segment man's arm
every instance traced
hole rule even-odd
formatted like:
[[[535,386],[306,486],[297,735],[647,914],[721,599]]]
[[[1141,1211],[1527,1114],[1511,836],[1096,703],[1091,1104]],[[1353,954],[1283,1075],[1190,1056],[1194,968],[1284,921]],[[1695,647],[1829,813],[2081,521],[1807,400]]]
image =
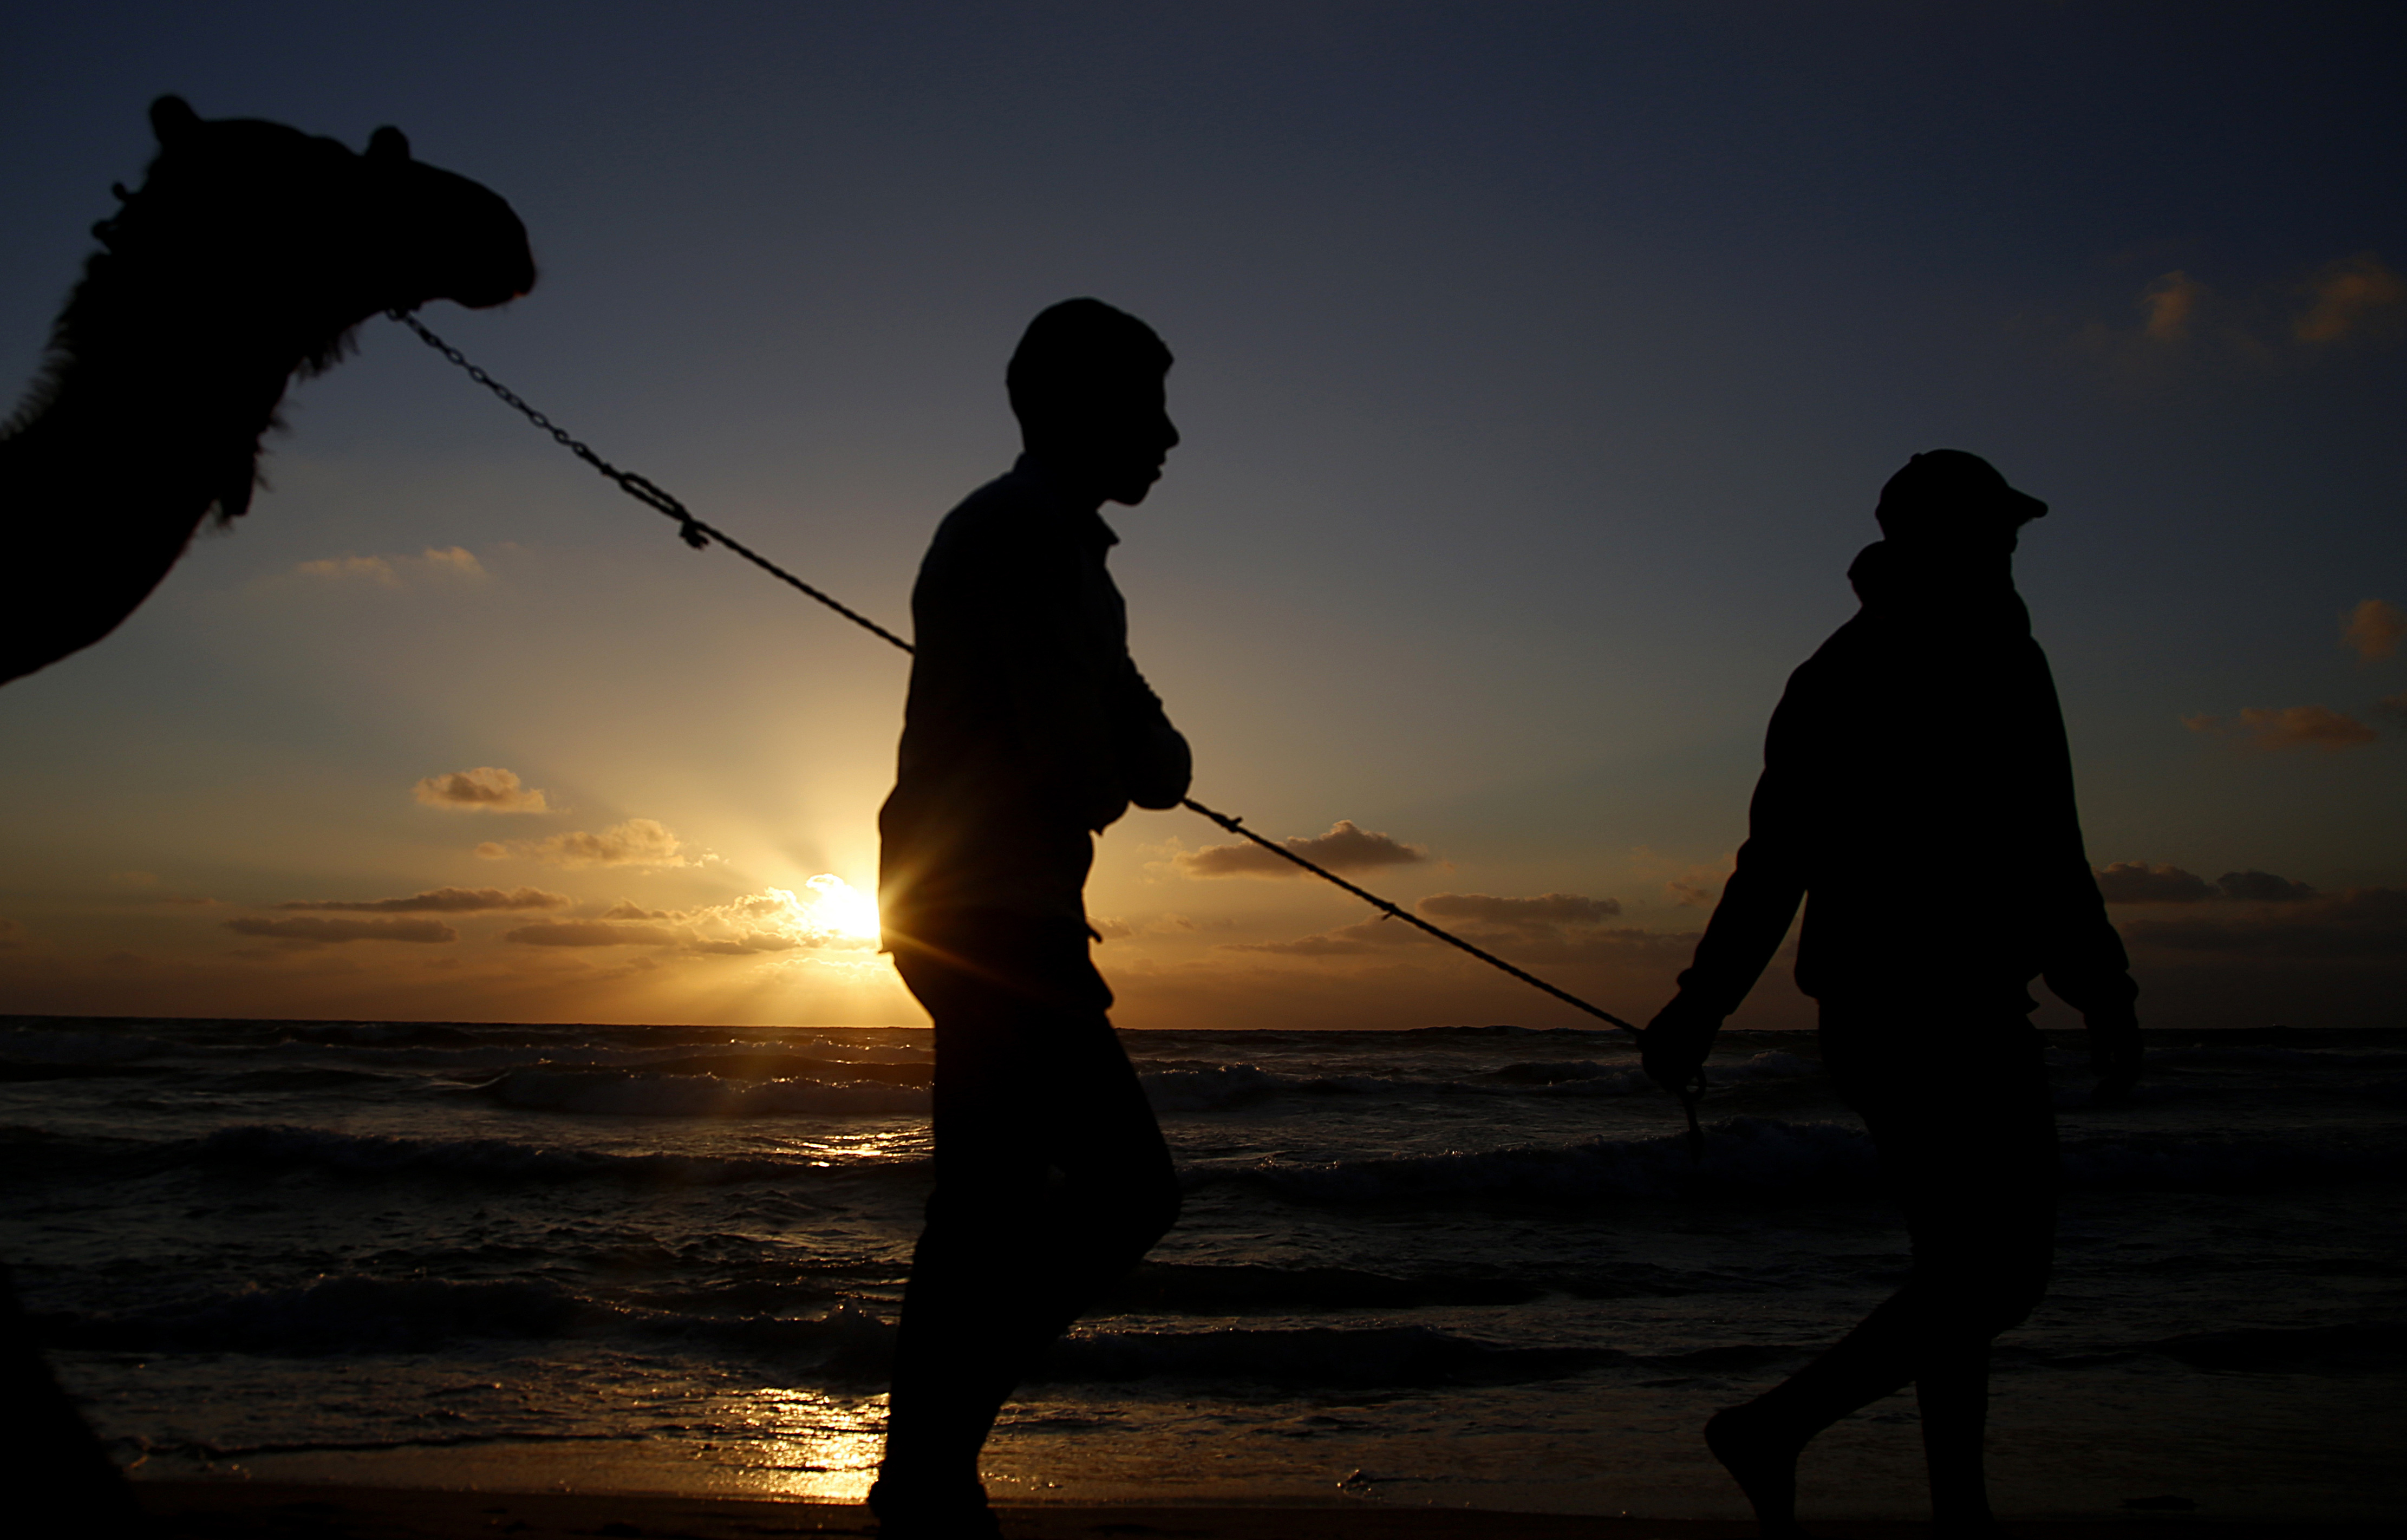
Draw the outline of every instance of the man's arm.
[[[1140,807],[1158,810],[1176,806],[1189,790],[1192,774],[1191,750],[1181,734],[1171,724],[1160,700],[1130,660],[1126,663],[1107,703],[1120,781],[1128,800]]]
[[[1735,869],[1695,951],[1691,966],[1678,977],[1679,992],[1650,1022],[1642,1038],[1642,1062],[1648,1076],[1665,1090],[1677,1093],[1695,1078],[1723,1021],[1744,1001],[1784,938],[1806,891],[1805,848],[1812,800],[1803,739],[1809,713],[1794,677],[1767,734],[1765,766],[1751,802],[1749,837],[1737,853]]]
[[[1112,659],[1075,566],[1058,562],[994,574],[993,601],[1007,621],[995,629],[1004,639],[1000,659],[1022,766],[1048,802],[1090,830],[1099,832],[1121,817],[1130,802],[1150,808],[1174,807],[1186,793],[1190,771],[1189,749],[1124,651]]]
[[[2144,1055],[2136,1007],[2137,990],[2121,939],[2108,917],[2085,855],[2065,877],[2058,903],[2065,919],[2043,976],[2051,991],[2084,1015],[2091,1067],[2098,1078],[2092,1103],[2108,1104],[2129,1099],[2141,1075]]]
[[[2087,855],[2080,829],[2069,746],[2052,677],[2044,654],[2033,645],[2031,681],[2046,728],[2043,739],[2055,786],[2057,838],[2042,903],[2055,919],[2043,962],[2043,977],[2051,991],[2084,1016],[2092,1069],[2098,1078],[2092,1103],[2106,1104],[2129,1100],[2141,1075],[2143,1051],[2135,1002],[2138,991],[2122,940],[2108,916]]]

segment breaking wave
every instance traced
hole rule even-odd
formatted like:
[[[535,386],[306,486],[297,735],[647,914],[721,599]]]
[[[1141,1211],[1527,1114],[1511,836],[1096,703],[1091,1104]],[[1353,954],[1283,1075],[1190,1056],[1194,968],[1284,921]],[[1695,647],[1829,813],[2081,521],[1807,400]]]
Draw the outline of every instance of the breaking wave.
[[[1848,1195],[1877,1191],[1881,1176],[1870,1136],[1852,1125],[1738,1117],[1708,1126],[1702,1160],[1692,1156],[1683,1134],[1515,1147],[1431,1156],[1322,1162],[1266,1161],[1250,1167],[1191,1173],[1190,1183],[1237,1182],[1294,1201],[1328,1205],[1489,1201],[1582,1204],[1620,1199],[1696,1198],[1759,1199]],[[2407,1150],[2395,1142],[2373,1145],[2339,1136],[2294,1135],[2259,1138],[2127,1135],[2065,1141],[2064,1183],[2077,1189],[2210,1190],[2264,1184],[2320,1184],[2393,1178],[2407,1171]]]

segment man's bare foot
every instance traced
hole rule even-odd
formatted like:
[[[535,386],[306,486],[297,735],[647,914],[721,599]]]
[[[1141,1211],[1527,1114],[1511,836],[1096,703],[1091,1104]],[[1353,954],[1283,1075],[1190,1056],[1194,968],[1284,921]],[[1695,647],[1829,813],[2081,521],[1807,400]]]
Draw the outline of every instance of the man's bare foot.
[[[1730,1474],[1756,1511],[1761,1540],[1806,1540],[1806,1534],[1795,1519],[1796,1462],[1810,1435],[1799,1436],[1793,1429],[1780,1425],[1749,1405],[1725,1409],[1708,1420],[1703,1434],[1710,1450]]]

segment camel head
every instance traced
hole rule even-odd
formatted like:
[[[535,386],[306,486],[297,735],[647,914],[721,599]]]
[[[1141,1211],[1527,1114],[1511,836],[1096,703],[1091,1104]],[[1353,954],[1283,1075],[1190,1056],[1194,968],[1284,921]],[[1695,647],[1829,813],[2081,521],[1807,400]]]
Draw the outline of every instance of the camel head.
[[[340,352],[349,330],[378,312],[444,298],[474,308],[496,306],[530,292],[536,277],[524,226],[502,197],[473,180],[412,159],[407,139],[395,127],[377,128],[363,152],[280,124],[252,120],[205,121],[172,94],[154,103],[149,115],[160,146],[143,186],[94,231],[119,261],[142,267],[171,296],[220,317],[244,337],[290,352],[304,368],[321,367]]]

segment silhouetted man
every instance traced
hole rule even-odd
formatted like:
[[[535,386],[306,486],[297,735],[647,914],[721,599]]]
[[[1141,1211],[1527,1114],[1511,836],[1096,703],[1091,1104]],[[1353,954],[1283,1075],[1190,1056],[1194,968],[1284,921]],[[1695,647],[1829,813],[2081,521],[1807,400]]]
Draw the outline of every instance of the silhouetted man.
[[[1722,1021],[1745,998],[1806,900],[1796,978],[1819,1002],[1821,1054],[1838,1094],[1862,1116],[1907,1218],[1915,1264],[1908,1283],[1834,1348],[1770,1392],[1710,1419],[1705,1438],[1754,1504],[1765,1536],[1795,1536],[1795,1463],[1806,1442],[1844,1416],[1913,1382],[1917,1390],[1938,1533],[1993,1534],[1982,1462],[1990,1339],[2021,1321],[2043,1294],[2051,1259],[2058,1148],[2030,984],[2036,977],[2086,1017],[2102,1099],[2128,1095],[2140,1068],[2134,987],[2085,855],[2064,731],[2050,673],[2011,578],[2017,528],[2047,511],[1973,454],[1939,449],[1916,456],[1885,486],[1876,514],[1886,539],[1864,549],[1848,574],[1863,607],[1795,673],[1771,721],[1747,843],[1676,995],[1645,1034],[1645,1068],[1669,1089],[1693,1077]]]
[[[1189,784],[1189,751],[1128,656],[1124,606],[1104,564],[1117,536],[1098,514],[1103,502],[1141,503],[1178,438],[1164,407],[1169,351],[1144,322],[1089,298],[1050,307],[1029,326],[1005,377],[1026,450],[1009,474],[977,491],[941,524],[912,594],[916,641],[897,785],[881,811],[881,905],[886,942],[905,982],[933,1018],[935,1185],[903,1304],[884,1465],[869,1500],[890,1540],[997,1533],[978,1476],[978,1454],[1001,1406],[1047,1346],[1175,1222],[1180,1198],[1169,1154],[1132,1068],[1105,1015],[1113,997],[1091,964],[1082,892],[1097,834],[1128,808],[1175,806]]]

